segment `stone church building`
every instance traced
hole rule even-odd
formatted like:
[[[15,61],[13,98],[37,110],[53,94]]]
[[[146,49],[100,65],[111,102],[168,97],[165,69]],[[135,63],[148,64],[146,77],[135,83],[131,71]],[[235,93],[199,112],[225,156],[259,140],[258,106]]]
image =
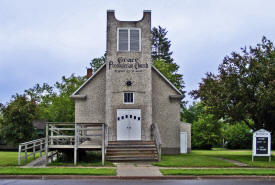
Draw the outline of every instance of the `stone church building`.
[[[183,95],[165,76],[152,65],[151,52],[151,11],[144,11],[142,20],[136,21],[120,21],[116,19],[114,11],[108,9],[107,14],[107,49],[106,62],[93,75],[88,69],[88,79],[75,91],[71,97],[75,102],[75,123],[105,123],[108,127],[108,141],[110,144],[123,143],[128,146],[132,144],[136,146],[156,141],[158,142],[162,154],[176,154],[180,153],[180,132],[187,132],[187,150],[190,151],[191,145],[191,136],[190,125],[186,124],[180,122],[180,105]]]

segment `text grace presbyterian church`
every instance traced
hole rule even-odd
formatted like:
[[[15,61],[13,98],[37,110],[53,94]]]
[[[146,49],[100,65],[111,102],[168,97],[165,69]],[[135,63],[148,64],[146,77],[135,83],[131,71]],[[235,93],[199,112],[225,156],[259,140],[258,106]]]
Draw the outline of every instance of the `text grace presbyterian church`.
[[[149,144],[159,147],[158,152],[168,154],[175,154],[180,153],[180,132],[187,132],[187,150],[189,151],[191,147],[190,125],[186,124],[180,122],[180,104],[183,94],[162,74],[152,65],[151,52],[151,11],[144,11],[143,18],[139,21],[120,21],[115,18],[115,14],[113,10],[107,10],[107,49],[106,62],[79,87],[71,96],[75,102],[75,123],[105,123],[108,127],[108,138],[109,146],[107,149],[107,158],[108,160],[108,151],[111,145],[123,147],[130,147],[132,144],[136,148],[141,145],[145,147]],[[109,158],[112,159],[112,154]]]

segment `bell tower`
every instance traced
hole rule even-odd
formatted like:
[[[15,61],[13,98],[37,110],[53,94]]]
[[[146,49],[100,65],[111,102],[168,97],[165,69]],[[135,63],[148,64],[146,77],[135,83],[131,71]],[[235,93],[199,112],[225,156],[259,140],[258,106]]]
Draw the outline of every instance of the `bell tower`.
[[[152,90],[151,59],[151,11],[145,10],[143,13],[143,18],[138,21],[120,21],[115,18],[115,12],[112,10],[107,10],[107,45],[106,68],[106,124],[111,128],[109,131],[109,140],[117,141],[118,135],[118,114],[118,110],[127,110],[131,112],[131,110],[138,110],[141,114],[140,118],[141,130],[141,140],[151,140],[150,127],[152,123]],[[119,111],[119,114],[123,115],[124,114]]]

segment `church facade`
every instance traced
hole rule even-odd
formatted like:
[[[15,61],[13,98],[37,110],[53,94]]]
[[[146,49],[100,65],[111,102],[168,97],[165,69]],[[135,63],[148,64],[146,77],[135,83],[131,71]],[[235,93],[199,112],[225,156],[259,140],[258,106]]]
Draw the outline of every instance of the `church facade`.
[[[77,89],[72,96],[75,102],[75,123],[105,123],[108,127],[108,142],[125,141],[152,141],[152,124],[158,129],[161,140],[161,145],[162,153],[176,154],[180,152],[180,132],[187,132],[187,150],[191,150],[191,136],[190,125],[186,124],[180,122],[180,105],[183,95],[167,78],[152,65],[151,52],[151,11],[144,11],[142,20],[136,21],[120,21],[115,18],[115,12],[111,10],[107,10],[107,37],[106,62],[93,74],[88,76],[86,82]]]

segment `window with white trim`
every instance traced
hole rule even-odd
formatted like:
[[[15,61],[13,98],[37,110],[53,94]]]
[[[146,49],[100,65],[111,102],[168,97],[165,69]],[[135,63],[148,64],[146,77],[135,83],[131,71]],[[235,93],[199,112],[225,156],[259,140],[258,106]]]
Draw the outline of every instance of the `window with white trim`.
[[[141,32],[140,28],[118,28],[118,32],[117,37],[118,37],[117,50],[120,51],[130,51],[139,52],[141,48]]]
[[[132,92],[125,92],[123,98],[123,102],[126,104],[130,104],[134,103],[134,93]]]

